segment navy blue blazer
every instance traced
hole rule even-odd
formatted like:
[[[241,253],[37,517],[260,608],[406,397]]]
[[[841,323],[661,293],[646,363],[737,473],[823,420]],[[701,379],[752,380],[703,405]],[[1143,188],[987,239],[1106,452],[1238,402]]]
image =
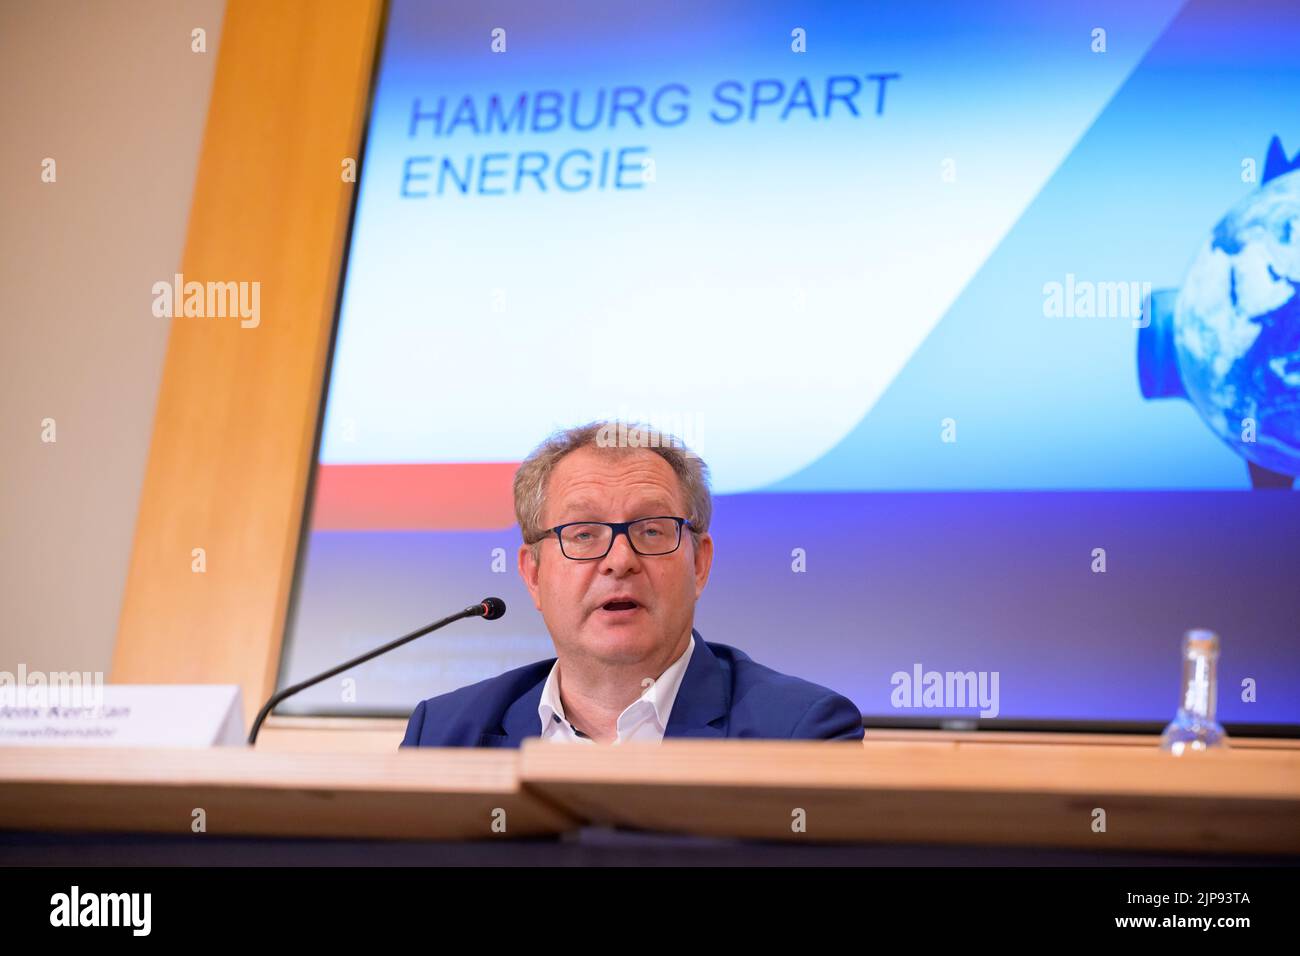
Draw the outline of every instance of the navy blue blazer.
[[[757,663],[739,649],[721,643],[707,643],[693,630],[696,645],[669,715],[664,737],[863,740],[864,727],[860,711],[849,699],[817,684],[781,673]],[[412,713],[402,746],[457,747],[519,747],[525,738],[541,736],[538,709],[546,680],[555,661],[553,657],[420,702]]]

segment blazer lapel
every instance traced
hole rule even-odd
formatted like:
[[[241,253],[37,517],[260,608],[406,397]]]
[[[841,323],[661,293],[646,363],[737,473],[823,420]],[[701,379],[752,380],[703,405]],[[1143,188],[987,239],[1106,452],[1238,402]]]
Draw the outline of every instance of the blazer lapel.
[[[544,677],[510,705],[503,716],[500,729],[504,733],[492,732],[482,732],[477,747],[520,747],[526,737],[540,737],[541,732],[538,711],[546,677]]]
[[[672,707],[664,737],[689,738],[711,738],[726,737],[726,720],[730,710],[730,682],[724,667],[694,628],[695,647]]]
[[[726,736],[726,719],[730,710],[730,682],[724,666],[713,653],[698,632],[692,629],[695,647],[672,707],[664,737],[687,738],[720,738]],[[545,681],[544,677],[507,708],[498,732],[485,732],[481,734],[477,745],[481,747],[519,747],[526,737],[541,737],[538,709]]]

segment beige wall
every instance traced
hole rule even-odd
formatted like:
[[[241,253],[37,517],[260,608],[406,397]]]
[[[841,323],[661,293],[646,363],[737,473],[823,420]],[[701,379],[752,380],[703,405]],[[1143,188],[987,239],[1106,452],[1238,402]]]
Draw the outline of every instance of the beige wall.
[[[0,355],[0,669],[109,671],[164,356],[169,321],[151,315],[151,285],[178,272],[221,27],[224,0],[0,0]],[[41,163],[48,156],[57,162],[57,183],[41,183]],[[191,53],[191,30],[206,29],[207,53]],[[57,443],[41,442],[44,418],[56,421]]]

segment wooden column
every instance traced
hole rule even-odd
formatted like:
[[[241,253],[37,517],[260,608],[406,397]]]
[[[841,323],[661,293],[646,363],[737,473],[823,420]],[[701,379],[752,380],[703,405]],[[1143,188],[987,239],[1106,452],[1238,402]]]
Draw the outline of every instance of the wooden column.
[[[261,315],[255,328],[237,315],[173,318],[110,680],[119,683],[233,683],[241,685],[249,721],[274,687],[332,327],[353,184],[342,177],[344,159],[358,159],[382,15],[382,0],[229,0],[219,45],[217,67],[182,264],[185,281],[259,283]],[[204,571],[195,571],[195,549],[203,549]]]

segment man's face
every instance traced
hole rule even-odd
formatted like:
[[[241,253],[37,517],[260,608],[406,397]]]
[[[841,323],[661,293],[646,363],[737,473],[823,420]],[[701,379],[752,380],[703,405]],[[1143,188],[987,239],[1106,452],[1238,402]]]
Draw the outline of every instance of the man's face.
[[[565,558],[553,533],[540,543],[536,560],[529,545],[520,547],[519,570],[560,654],[575,653],[612,663],[635,663],[676,645],[691,629],[695,603],[708,580],[713,544],[707,533],[696,543],[688,528],[683,528],[680,548],[669,555],[641,556],[631,548],[627,535],[617,535],[607,556],[592,561]],[[660,455],[644,450],[615,453],[584,447],[563,457],[552,471],[546,490],[542,527],[548,528],[574,521],[629,521],[644,517],[667,515],[688,517],[688,511],[676,473]],[[616,597],[636,602],[634,610],[607,610],[603,606]]]

